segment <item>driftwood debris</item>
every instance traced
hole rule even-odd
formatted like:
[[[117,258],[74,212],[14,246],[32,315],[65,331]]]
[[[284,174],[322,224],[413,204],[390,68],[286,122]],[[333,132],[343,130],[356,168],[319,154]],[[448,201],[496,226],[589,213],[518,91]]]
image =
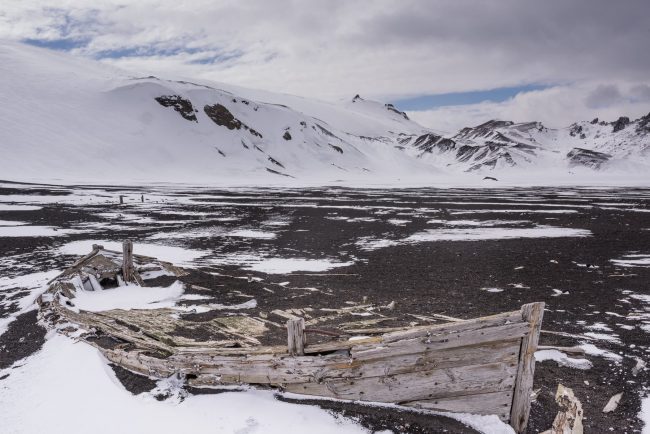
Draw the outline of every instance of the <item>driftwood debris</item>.
[[[555,400],[562,409],[556,416],[550,430],[545,431],[540,434],[583,434],[583,426],[582,422],[583,416],[583,411],[581,402],[576,398],[572,389],[559,384],[557,390]]]
[[[57,329],[62,333],[72,333],[94,346],[110,361],[131,371],[158,378],[184,374],[190,385],[208,387],[245,384],[277,387],[288,392],[341,399],[390,403],[427,410],[495,414],[522,433],[527,423],[534,372],[534,356],[540,332],[544,303],[525,304],[520,310],[467,320],[438,315],[430,316],[449,322],[414,326],[408,323],[401,327],[376,327],[383,320],[399,321],[381,314],[377,319],[345,322],[342,318],[355,318],[353,314],[381,310],[381,306],[365,304],[337,309],[292,308],[269,313],[286,320],[287,345],[261,345],[261,339],[270,329],[277,330],[282,325],[268,319],[269,314],[260,312],[258,317],[236,312],[228,312],[200,322],[184,321],[182,316],[170,309],[86,311],[74,307],[76,292],[87,290],[80,282],[92,278],[98,282],[94,290],[104,291],[102,282],[122,279],[136,285],[143,284],[139,273],[165,273],[179,277],[187,272],[168,263],[133,253],[132,243],[126,242],[121,253],[94,246],[93,251],[53,281],[46,293],[38,299],[41,317],[54,327],[65,322],[69,327]],[[200,327],[206,338],[199,341],[175,334],[175,330]],[[110,337],[116,344],[102,345],[96,336]],[[307,341],[307,333],[329,336],[320,340]],[[335,319],[341,328],[335,331],[328,326]]]

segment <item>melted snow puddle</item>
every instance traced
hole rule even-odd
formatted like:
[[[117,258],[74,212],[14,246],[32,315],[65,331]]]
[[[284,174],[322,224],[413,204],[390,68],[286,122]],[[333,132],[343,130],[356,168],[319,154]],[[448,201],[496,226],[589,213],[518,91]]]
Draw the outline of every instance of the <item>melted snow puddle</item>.
[[[194,250],[173,246],[165,246],[156,244],[140,243],[134,243],[133,252],[137,255],[141,255],[153,257],[165,261],[170,262],[175,265],[185,267],[190,267],[198,265],[199,259],[213,253],[207,250]],[[110,250],[122,251],[122,244],[117,242],[102,240],[81,240],[67,243],[58,248],[58,254],[80,256],[85,255],[91,252],[93,244],[99,244]]]
[[[650,254],[629,254],[624,256],[620,259],[613,259],[609,261],[613,263],[618,266],[625,267],[650,267]]]
[[[236,265],[248,270],[269,274],[287,274],[300,271],[305,272],[321,272],[328,271],[335,268],[353,265],[355,261],[343,262],[331,259],[282,258],[272,257],[263,257],[252,255],[241,254],[237,255],[228,255],[209,262],[218,265]]]
[[[464,229],[430,229],[422,232],[416,233],[404,239],[396,240],[377,239],[369,237],[359,239],[355,244],[364,250],[372,250],[392,246],[424,242],[439,241],[473,241],[503,239],[538,238],[581,237],[586,237],[591,235],[590,230],[545,226],[538,226],[533,228],[484,228],[476,229],[472,228]]]

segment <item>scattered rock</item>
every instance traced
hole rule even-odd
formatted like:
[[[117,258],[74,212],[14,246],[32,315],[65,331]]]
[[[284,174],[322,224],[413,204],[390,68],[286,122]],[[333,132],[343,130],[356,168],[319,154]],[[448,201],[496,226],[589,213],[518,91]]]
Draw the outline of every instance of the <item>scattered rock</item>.
[[[489,176],[485,176],[483,179],[483,180],[487,180],[498,181],[498,179],[494,177]]]
[[[283,139],[287,141],[291,140],[292,138],[291,133],[290,135],[289,131],[285,131],[284,136],[283,134]]]
[[[605,413],[609,413],[615,411],[619,404],[623,395],[623,392],[613,395],[601,412]]]
[[[340,147],[335,145],[329,144],[329,146],[339,153],[343,154],[343,149]]]

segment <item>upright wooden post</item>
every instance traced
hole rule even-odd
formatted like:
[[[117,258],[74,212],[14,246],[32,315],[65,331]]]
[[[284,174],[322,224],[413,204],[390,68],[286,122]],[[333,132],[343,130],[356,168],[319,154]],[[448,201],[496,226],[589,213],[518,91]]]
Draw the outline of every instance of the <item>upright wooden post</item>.
[[[132,241],[128,240],[123,242],[123,267],[122,265],[123,277],[126,283],[133,281],[134,276],[133,269],[134,271],[133,258],[133,248]]]
[[[304,355],[304,349],[306,342],[306,337],[304,331],[305,327],[305,323],[303,318],[296,318],[294,319],[290,319],[287,321],[288,343],[288,353],[293,356],[300,355]]]
[[[124,196],[122,195],[119,196],[120,204],[124,204]]]
[[[521,309],[521,313],[524,320],[528,322],[530,326],[528,334],[522,340],[519,361],[513,396],[513,401],[511,409],[510,424],[518,434],[525,430],[528,420],[530,409],[530,404],[535,364],[534,354],[537,349],[543,316],[544,306],[543,302],[524,304]]]

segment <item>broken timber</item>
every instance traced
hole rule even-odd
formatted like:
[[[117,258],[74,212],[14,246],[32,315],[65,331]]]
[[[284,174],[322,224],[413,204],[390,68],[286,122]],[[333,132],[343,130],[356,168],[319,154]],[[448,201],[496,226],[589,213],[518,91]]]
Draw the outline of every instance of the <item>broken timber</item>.
[[[295,315],[287,318],[287,346],[263,346],[250,331],[265,327],[265,322],[243,315],[213,319],[222,325],[228,338],[199,342],[172,335],[178,320],[170,309],[89,312],[74,307],[76,291],[110,290],[107,282],[115,282],[112,287],[128,283],[142,285],[141,272],[163,272],[178,277],[187,274],[184,270],[154,258],[133,254],[132,243],[125,242],[121,253],[94,246],[92,251],[52,281],[47,291],[38,300],[41,318],[51,325],[67,324],[56,328],[63,333],[82,333],[81,338],[98,349],[109,361],[135,372],[159,379],[181,373],[192,386],[212,387],[245,383],[275,387],[293,393],[349,400],[391,403],[418,409],[496,415],[513,426],[518,433],[524,431],[527,424],[534,371],[534,353],[537,347],[545,303],[528,303],[519,310],[486,317],[422,326],[366,330],[368,335],[349,340],[349,334],[305,328],[305,319]],[[335,337],[329,341],[309,344],[307,333],[324,333]],[[116,345],[100,345],[96,336],[107,336],[115,340]],[[317,317],[308,323],[317,323]]]

